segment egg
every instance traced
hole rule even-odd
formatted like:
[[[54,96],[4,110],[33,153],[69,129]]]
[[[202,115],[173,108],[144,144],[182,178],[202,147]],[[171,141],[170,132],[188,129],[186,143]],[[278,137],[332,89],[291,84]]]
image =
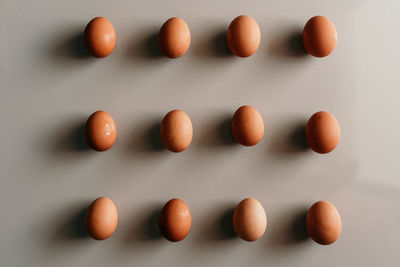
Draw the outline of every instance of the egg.
[[[311,206],[307,213],[306,219],[306,223],[307,231],[310,237],[316,242],[322,245],[327,245],[331,244],[337,240],[341,234],[342,226],[341,218],[338,211],[334,205],[327,201],[318,201]]]
[[[262,138],[264,134],[264,123],[262,118],[259,112],[254,108],[250,106],[246,105],[239,108],[234,114],[231,122],[231,126],[232,134],[235,140],[242,145],[247,146],[252,146],[257,144]]]
[[[337,34],[336,29],[333,23],[327,18],[323,16],[314,16],[309,20],[304,27],[302,37],[303,43],[305,48],[310,55],[317,57],[325,57],[329,55],[333,51],[336,46],[337,42]]]
[[[84,222],[87,233],[93,238],[97,240],[103,240],[109,238],[115,231],[117,227],[118,223],[118,214],[117,209],[113,201],[107,197],[101,197],[93,201],[89,207],[85,215],[85,222]]]
[[[239,57],[248,57],[254,54],[258,49],[260,44],[261,36],[260,30],[258,24],[254,19],[246,15],[242,15],[235,18],[231,23],[227,31],[227,43],[229,48],[233,54]]]
[[[115,142],[117,137],[117,129],[114,120],[111,115],[104,111],[97,111],[91,115],[88,119],[85,126],[84,132],[86,141],[91,148],[98,151],[103,151],[107,150],[111,148]]]
[[[180,57],[184,55],[190,47],[191,39],[191,34],[188,26],[182,18],[174,17],[167,20],[162,26],[159,32],[158,37],[158,41],[159,47],[161,51],[166,57],[175,59]]]
[[[253,241],[257,240],[262,237],[266,229],[267,225],[267,219],[265,211],[263,207],[260,202],[253,198],[246,198],[239,203],[236,207],[234,211],[233,218],[233,225],[235,233],[242,239],[246,241]]]
[[[95,57],[99,58],[103,58],[111,54],[114,49],[116,42],[116,33],[113,26],[110,21],[103,17],[96,17],[89,22],[84,31],[84,41],[86,49],[90,53]]]
[[[172,110],[163,118],[160,129],[161,139],[164,146],[169,150],[173,152],[182,152],[190,146],[192,140],[193,134],[193,128],[192,123],[188,115],[184,111],[180,110]]]
[[[176,198],[168,201],[163,207],[160,214],[159,219],[159,227],[160,231],[164,237],[168,240],[172,242],[177,242],[183,240],[188,234],[190,230],[191,226],[191,215],[188,207],[184,201],[180,199]]]
[[[305,133],[307,142],[310,148],[316,152],[321,154],[328,153],[335,149],[339,142],[340,138],[340,128],[338,123],[334,116],[329,113],[325,111],[321,111],[312,115],[312,116],[308,121],[306,125]]]

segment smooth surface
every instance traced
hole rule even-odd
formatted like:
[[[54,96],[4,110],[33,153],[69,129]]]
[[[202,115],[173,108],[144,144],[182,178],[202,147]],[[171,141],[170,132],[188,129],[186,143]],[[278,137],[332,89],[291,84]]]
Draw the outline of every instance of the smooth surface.
[[[311,116],[306,125],[305,130],[305,134],[307,142],[310,148],[316,152],[321,154],[325,154],[330,152],[336,148],[340,141],[340,126],[338,122],[334,116],[330,113],[326,111],[318,111]]]
[[[247,146],[253,146],[260,142],[264,134],[264,124],[263,119],[259,112],[253,107],[246,105],[237,109],[232,117],[231,126],[232,135],[236,141],[242,145]]]
[[[89,22],[85,29],[84,34],[84,42],[86,50],[95,57],[99,58],[103,58],[111,54],[115,46],[116,42],[116,35],[114,27],[110,21],[103,17],[96,17]]]
[[[174,17],[167,20],[162,26],[159,32],[158,37],[158,42],[160,50],[166,57],[174,59],[178,58],[182,56],[186,53],[190,46],[191,35],[189,27],[183,19]]]
[[[325,57],[332,53],[337,43],[337,34],[336,29],[333,23],[327,17],[321,16],[314,16],[308,20],[303,30],[302,34],[302,38],[303,44],[308,53],[313,56],[318,57]]]
[[[256,52],[260,45],[261,35],[259,27],[256,21],[251,17],[246,15],[242,15],[235,18],[231,23],[228,28],[227,33],[227,43],[230,50],[233,54],[239,57],[248,57],[252,55]]]
[[[177,242],[183,240],[189,233],[191,226],[191,216],[189,208],[183,200],[174,198],[168,201],[163,207],[160,213],[159,220],[159,228],[162,235],[168,240],[172,242]]]
[[[3,0],[0,5],[0,64],[1,110],[0,210],[1,214],[0,262],[1,266],[216,266],[222,267],[241,266],[327,266],[400,267],[398,239],[400,235],[400,167],[399,160],[400,38],[400,1],[302,1],[136,1],[19,1]],[[320,198],[334,203],[342,216],[343,230],[338,241],[327,247],[316,244],[299,230],[307,209]],[[340,38],[333,54],[322,59],[302,54],[296,45],[305,22],[315,14],[322,14],[334,21]],[[329,110],[340,123],[342,136],[339,146],[329,154],[321,155],[305,149],[300,129],[317,110]],[[268,229],[260,241],[249,243],[236,238],[227,224],[237,203],[250,195],[261,202],[268,213]],[[110,239],[100,242],[88,238],[80,224],[84,212],[93,199],[101,195],[108,195],[119,209],[119,228]],[[258,23],[263,37],[256,55],[244,59],[229,55],[224,44],[226,30],[232,19],[241,14],[251,15]],[[191,115],[195,134],[190,149],[177,154],[162,149],[157,127],[165,114],[176,107]],[[184,199],[192,213],[192,229],[184,242],[170,243],[158,234],[158,214],[165,202],[174,197]],[[116,48],[110,56],[99,60],[85,55],[79,35],[94,16],[106,16],[113,24],[118,36]],[[88,149],[80,135],[88,115],[99,108],[113,115],[118,127],[118,142],[108,151],[100,153]],[[246,104],[254,106],[264,118],[265,136],[255,147],[244,147],[232,141],[227,127],[236,108]],[[169,60],[158,53],[157,34],[163,22],[173,16],[185,18],[192,32],[192,42],[188,53],[178,60]]]
[[[161,123],[160,130],[160,137],[163,145],[169,150],[173,152],[182,152],[190,146],[193,136],[193,126],[190,117],[184,111],[180,110],[172,110],[166,114]]]
[[[105,151],[111,148],[114,144],[117,138],[117,127],[113,118],[110,114],[104,111],[96,111],[89,117],[85,125],[84,132],[85,139],[88,145],[92,148],[97,151]]]
[[[107,197],[100,197],[91,203],[91,204],[85,214],[84,222],[87,233],[93,238],[97,240],[104,240],[110,237],[115,231],[118,225],[118,213],[117,208],[112,200]]]
[[[311,206],[307,213],[306,218],[306,223],[307,231],[310,237],[316,242],[322,245],[329,245],[336,241],[339,238],[342,228],[341,218],[339,212],[335,206],[331,203],[327,201],[318,201]]]
[[[234,230],[237,235],[244,240],[250,242],[255,241],[262,237],[265,232],[267,225],[267,219],[265,211],[261,203],[255,199],[250,197],[243,200],[237,205],[234,211],[232,221]]]

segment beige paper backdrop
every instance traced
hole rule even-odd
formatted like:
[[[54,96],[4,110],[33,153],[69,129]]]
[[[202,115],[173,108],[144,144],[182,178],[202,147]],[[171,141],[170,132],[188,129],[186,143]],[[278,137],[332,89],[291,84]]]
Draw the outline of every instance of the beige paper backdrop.
[[[400,204],[399,156],[400,72],[400,1],[323,1],[319,0],[283,1],[217,1],[213,0],[123,1],[68,0],[18,1],[4,0],[0,4],[0,79],[1,97],[0,262],[1,266],[325,266],[400,266],[399,246]],[[305,237],[302,227],[304,213],[313,202],[321,199],[330,201],[338,207],[343,221],[343,234],[335,244],[324,248]],[[324,109],[335,115],[341,125],[342,139],[336,150],[328,155],[319,155],[304,149],[299,130],[313,113]],[[269,228],[261,239],[253,243],[246,243],[233,236],[229,221],[234,205],[247,196],[256,197],[266,208]],[[333,54],[323,60],[306,56],[298,47],[299,35],[306,21],[317,13],[329,17],[338,29],[338,44]],[[82,231],[82,214],[91,201],[102,194],[111,197],[119,208],[120,222],[115,235],[103,242],[91,241]],[[173,154],[161,149],[157,139],[157,124],[168,111],[175,108],[183,109],[191,116],[194,127],[194,142],[185,153]],[[224,32],[233,18],[241,14],[251,15],[261,25],[262,41],[259,51],[251,58],[241,59],[229,55],[224,44]],[[165,202],[174,196],[184,199],[191,209],[193,222],[190,234],[183,242],[173,244],[160,237],[156,225],[158,211]],[[265,137],[256,147],[248,148],[233,144],[227,132],[227,122],[237,108],[245,103],[256,107],[265,119]],[[157,32],[163,21],[176,15],[187,21],[192,33],[192,43],[188,54],[177,61],[160,57],[155,42]],[[99,109],[107,110],[115,118],[118,128],[118,141],[110,151],[99,153],[86,149],[81,140],[82,125],[90,114]],[[117,33],[117,47],[110,57],[99,60],[86,56],[82,49],[80,35],[88,21],[95,16],[106,16],[113,24]]]

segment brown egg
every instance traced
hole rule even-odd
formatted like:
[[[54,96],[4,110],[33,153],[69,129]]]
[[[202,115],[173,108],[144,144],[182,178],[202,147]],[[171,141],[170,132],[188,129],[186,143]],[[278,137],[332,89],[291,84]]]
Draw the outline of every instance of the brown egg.
[[[257,144],[262,138],[264,134],[264,125],[263,120],[259,112],[255,108],[246,105],[241,107],[234,113],[231,124],[232,134],[235,140],[239,143],[245,146],[252,146]]]
[[[254,241],[262,237],[266,229],[267,225],[267,220],[264,208],[260,203],[260,202],[253,198],[246,198],[240,202],[237,206],[234,211],[233,218],[233,224],[234,230],[239,237],[244,240],[249,241]]]
[[[328,245],[336,241],[339,237],[342,229],[342,225],[341,218],[338,211],[334,205],[327,201],[318,201],[312,205],[307,214],[306,219],[306,225],[308,233],[313,240],[318,243],[324,245]]]
[[[113,26],[110,21],[103,17],[96,17],[89,22],[85,29],[84,34],[84,40],[85,46],[89,53],[91,53],[94,57],[101,58],[108,56],[113,50],[115,46],[116,42],[116,33]]]
[[[191,226],[191,215],[188,207],[185,202],[180,199],[175,198],[168,201],[164,206],[161,211],[159,218],[159,227],[162,234],[168,240],[173,242],[177,242],[183,240],[188,234],[190,230]]]
[[[115,142],[117,135],[117,129],[114,120],[111,115],[104,111],[97,111],[91,115],[87,121],[85,127],[85,138],[89,146],[98,151],[103,151],[107,150],[111,148]]]
[[[184,111],[180,110],[172,110],[164,117],[162,121],[160,130],[162,143],[169,150],[173,152],[179,152],[183,151],[189,147],[191,143],[193,135],[193,130],[192,123],[188,115]]]
[[[112,200],[106,197],[101,197],[94,200],[89,207],[85,215],[85,227],[88,234],[93,238],[97,240],[102,240],[106,239],[112,235],[115,231],[117,227],[118,223],[118,214],[117,209],[115,205]]]
[[[337,41],[337,34],[336,29],[334,25],[328,18],[321,16],[315,16],[310,19],[306,24],[303,30],[302,38],[305,49],[313,56],[318,57],[324,57],[329,55],[334,49],[336,45]]]
[[[159,32],[158,37],[158,41],[159,47],[161,51],[166,57],[171,58],[177,58],[182,56],[186,53],[189,48],[191,41],[191,34],[188,26],[184,20],[178,17],[174,17],[167,20],[162,26]]]
[[[340,128],[338,123],[334,116],[329,113],[325,111],[321,111],[316,113],[308,120],[305,131],[307,142],[310,148],[316,152],[322,154],[331,152],[338,145],[340,138]]]
[[[261,36],[260,30],[258,24],[254,19],[246,15],[242,15],[235,18],[231,23],[227,31],[227,40],[228,46],[233,54],[240,57],[248,57],[254,54],[258,49],[260,44]]]

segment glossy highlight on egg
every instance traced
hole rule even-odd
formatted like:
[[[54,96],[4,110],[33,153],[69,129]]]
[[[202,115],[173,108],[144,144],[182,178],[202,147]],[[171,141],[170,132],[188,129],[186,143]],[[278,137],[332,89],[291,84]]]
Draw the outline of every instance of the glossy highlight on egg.
[[[114,144],[116,140],[117,136],[117,128],[114,120],[111,115],[104,111],[97,111],[91,115],[88,119],[85,126],[84,133],[87,144],[93,149],[97,151],[105,151],[111,148]]]

